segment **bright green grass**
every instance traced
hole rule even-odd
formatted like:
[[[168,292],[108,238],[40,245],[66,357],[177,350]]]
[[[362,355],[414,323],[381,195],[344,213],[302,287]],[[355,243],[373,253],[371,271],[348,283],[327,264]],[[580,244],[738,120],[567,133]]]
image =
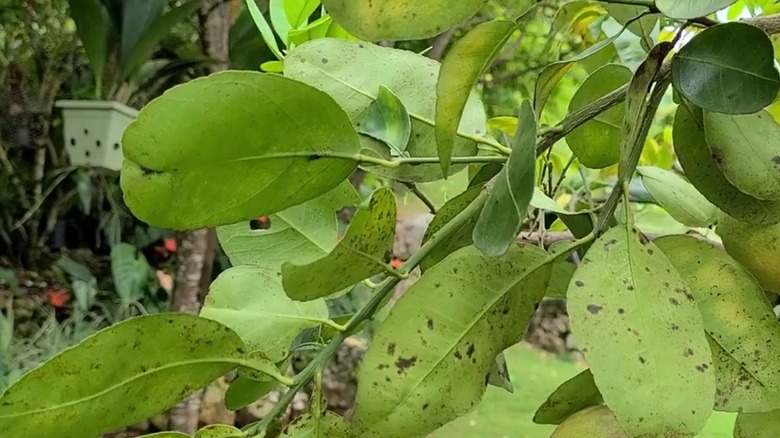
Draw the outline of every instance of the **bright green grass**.
[[[507,351],[507,361],[516,393],[512,394],[497,388],[489,387],[482,402],[476,411],[449,424],[429,437],[431,438],[548,438],[555,427],[535,425],[531,420],[536,409],[557,386],[578,373],[582,369],[577,365],[534,350],[527,346],[519,345]],[[735,415],[714,413],[698,438],[731,438]]]

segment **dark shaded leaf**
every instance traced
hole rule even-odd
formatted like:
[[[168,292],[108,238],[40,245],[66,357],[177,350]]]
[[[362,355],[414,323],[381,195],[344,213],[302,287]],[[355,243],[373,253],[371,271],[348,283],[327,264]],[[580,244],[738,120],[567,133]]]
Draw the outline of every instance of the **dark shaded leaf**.
[[[757,112],[772,103],[780,91],[780,76],[774,66],[774,50],[770,38],[760,29],[745,23],[731,22],[707,28],[698,34],[675,55],[672,64],[672,74],[674,87],[683,96],[693,104],[705,110],[727,114],[745,114]]]

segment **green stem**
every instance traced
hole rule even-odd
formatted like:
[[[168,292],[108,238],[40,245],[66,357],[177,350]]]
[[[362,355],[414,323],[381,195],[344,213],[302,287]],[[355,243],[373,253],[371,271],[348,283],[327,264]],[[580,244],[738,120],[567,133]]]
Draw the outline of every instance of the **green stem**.
[[[284,412],[289,404],[293,401],[295,394],[305,386],[336,352],[341,344],[365,321],[372,318],[374,314],[401,280],[400,278],[391,277],[384,281],[368,303],[351,318],[344,331],[339,332],[317,356],[294,379],[294,384],[280,399],[270,412],[264,416],[262,420],[250,426],[246,429],[247,436],[260,436],[274,418]],[[484,190],[473,202],[437,232],[412,255],[399,270],[403,275],[409,275],[432,250],[448,240],[467,222],[481,211],[487,199],[488,193]]]
[[[504,163],[508,160],[506,156],[471,156],[467,157],[452,157],[451,164],[467,164],[490,163]],[[397,167],[403,164],[411,165],[426,164],[438,164],[441,160],[437,157],[403,157],[397,158],[390,162],[394,164],[389,167]]]

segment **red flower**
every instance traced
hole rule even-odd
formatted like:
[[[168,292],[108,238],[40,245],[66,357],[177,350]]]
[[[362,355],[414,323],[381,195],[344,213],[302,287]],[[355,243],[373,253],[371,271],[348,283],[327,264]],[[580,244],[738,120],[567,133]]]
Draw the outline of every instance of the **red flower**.
[[[164,246],[167,251],[171,253],[176,253],[177,251],[177,243],[175,239],[173,238],[165,238],[164,241]]]
[[[70,294],[67,290],[61,289],[53,289],[47,291],[47,297],[49,302],[53,307],[58,308],[63,307],[70,298]]]

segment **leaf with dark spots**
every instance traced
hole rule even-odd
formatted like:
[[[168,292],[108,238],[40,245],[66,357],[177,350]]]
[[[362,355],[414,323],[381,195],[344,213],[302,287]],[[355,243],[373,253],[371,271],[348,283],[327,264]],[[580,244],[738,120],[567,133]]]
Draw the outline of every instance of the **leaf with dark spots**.
[[[460,249],[426,271],[396,303],[386,320],[379,327],[358,371],[358,381],[379,381],[379,386],[359,385],[354,420],[354,436],[381,436],[385,438],[406,438],[412,436],[426,436],[443,425],[472,410],[486,390],[485,379],[496,364],[496,357],[507,348],[521,341],[535,305],[544,295],[552,268],[546,252],[532,245],[512,245],[505,255],[497,258],[485,256],[473,246]],[[395,342],[395,358],[416,358],[415,364],[399,374],[398,368],[378,370],[376,365],[387,362],[387,345]],[[428,329],[429,319],[433,321],[435,330]],[[385,384],[384,377],[390,376],[392,381]],[[428,405],[424,415],[420,415],[424,405]],[[452,381],[453,374],[458,376],[457,382]]]
[[[780,345],[765,342],[772,339],[780,339],[780,327],[777,323],[774,311],[763,290],[752,275],[726,253],[711,244],[689,236],[669,236],[656,240],[656,244],[686,281],[688,288],[679,290],[691,294],[702,315],[712,356],[718,392],[715,398],[715,405],[718,410],[732,412],[762,409],[780,409],[780,365],[776,359],[780,354]]]
[[[72,437],[97,436],[152,416],[173,406],[192,391],[209,383],[239,365],[256,365],[258,370],[265,367],[236,352],[243,343],[238,335],[216,322],[186,314],[158,314],[129,319],[102,330],[55,356],[44,364],[28,373],[11,386],[0,399],[0,428],[4,437]],[[127,344],[140,339],[142,343],[138,350],[127,350]],[[209,347],[197,341],[208,339],[215,341]],[[272,363],[269,372],[279,375]]]
[[[394,356],[395,352],[396,344],[392,342],[388,344],[387,349],[387,354],[392,356],[393,354]]]
[[[592,263],[578,266],[575,277],[585,282],[584,288],[572,284],[567,292],[569,314],[572,333],[581,348],[587,349],[585,357],[606,404],[610,407],[621,426],[629,436],[689,436],[697,434],[708,418],[714,401],[715,381],[713,373],[695,373],[695,366],[699,365],[710,355],[701,316],[694,302],[682,300],[675,306],[669,306],[669,300],[681,297],[674,289],[686,287],[683,280],[653,241],[642,244],[640,234],[625,224],[610,229],[595,241],[586,254]],[[677,398],[685,410],[657,394],[686,394]],[[626,391],[626,384],[641,382],[642,391]],[[687,348],[697,351],[696,357],[685,358],[680,353]],[[599,317],[593,317],[593,304],[603,308]],[[605,243],[617,241],[606,249]],[[650,272],[643,268],[654,267]]]
[[[372,276],[386,271],[385,254],[392,250],[396,220],[396,202],[392,191],[386,188],[380,188],[373,193],[368,203],[360,207],[351,222],[345,235],[335,248],[325,257],[306,264],[298,264],[286,263],[282,265],[282,280],[284,289],[291,298],[300,301],[309,301],[331,295]]]

